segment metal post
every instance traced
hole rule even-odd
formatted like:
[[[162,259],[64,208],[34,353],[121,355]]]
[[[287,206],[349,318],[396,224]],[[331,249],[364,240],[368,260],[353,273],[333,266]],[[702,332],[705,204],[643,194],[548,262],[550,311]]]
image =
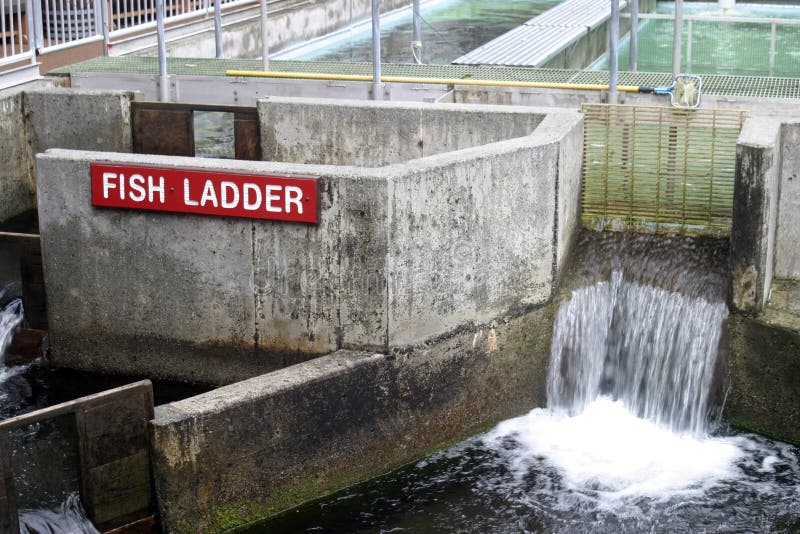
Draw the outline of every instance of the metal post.
[[[381,100],[383,84],[381,82],[381,53],[380,30],[380,0],[372,0],[371,4],[372,8],[372,55],[373,69],[372,92],[371,98],[374,100]]]
[[[42,11],[42,1],[34,1],[33,6],[35,38],[35,45],[37,49],[42,48],[44,45],[43,16]]]
[[[769,68],[769,75],[774,77],[776,58],[776,42],[777,26],[775,22],[771,23],[770,45]]]
[[[104,55],[108,55],[110,46],[109,25],[109,7],[108,0],[99,0],[102,17],[102,29],[104,45]]]
[[[269,70],[269,56],[268,29],[267,6],[267,0],[260,0],[260,14],[261,36],[262,62],[262,68],[265,72]]]
[[[619,30],[619,0],[611,0],[611,21],[609,51],[609,83],[608,102],[611,104],[618,104],[617,80],[618,68],[618,52]]]
[[[33,4],[32,0],[26,0],[26,17],[28,37],[28,45],[31,53],[31,57],[30,61],[33,66],[37,63],[36,50],[36,42],[35,17],[33,10]]]
[[[687,58],[686,71],[691,73],[692,69],[692,59],[693,37],[693,20],[689,19],[687,22],[687,45],[686,54]]]
[[[683,7],[683,0],[675,0],[675,7],[674,29],[673,42],[673,78],[676,78],[681,72],[682,40]]]
[[[214,0],[214,20],[215,40],[216,58],[220,60],[223,56],[222,29],[221,27],[222,23],[221,18],[221,0]]]
[[[418,64],[422,64],[422,53],[421,30],[420,0],[413,0],[412,6],[413,12],[413,33],[411,46],[412,50],[412,59]]]
[[[160,101],[165,102],[169,102],[169,79],[167,71],[166,46],[165,41],[165,29],[164,22],[165,14],[164,0],[156,0],[157,32],[159,67],[159,89]]]
[[[630,9],[631,18],[630,41],[630,70],[634,72],[638,71],[638,36],[639,14],[639,0],[631,0]]]

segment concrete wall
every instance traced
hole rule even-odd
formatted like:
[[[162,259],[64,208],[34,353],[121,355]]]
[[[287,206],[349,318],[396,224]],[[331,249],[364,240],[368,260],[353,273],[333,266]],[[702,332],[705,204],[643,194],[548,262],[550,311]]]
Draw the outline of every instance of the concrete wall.
[[[779,204],[776,243],[775,277],[800,279],[800,121],[784,122],[781,133],[782,161],[780,180],[780,199]]]
[[[179,402],[157,407],[151,427],[154,474],[161,517],[167,532],[216,532],[254,520],[376,475],[487,428],[490,424],[545,404],[545,384],[553,315],[549,306],[490,327],[470,329],[430,347],[390,356],[342,351]]]
[[[0,222],[36,207],[34,154],[52,147],[93,149],[126,152],[131,151],[131,137],[129,111],[130,93],[118,91],[74,90],[53,87],[55,80],[43,80],[0,92],[0,160],[3,164],[0,168]]]
[[[268,16],[269,49],[274,52],[288,45],[322,36],[348,26],[352,23],[369,17],[371,13],[371,0],[316,0],[312,2],[296,0],[285,0],[277,2],[269,0]],[[226,15],[223,19],[223,49],[225,58],[256,58],[261,56],[260,12],[257,7],[241,13]],[[171,57],[215,57],[214,19],[196,23],[189,27],[167,31],[167,54]],[[113,55],[156,56],[157,52],[155,36],[151,35],[114,44]],[[380,5],[382,13],[410,4],[410,0],[383,0]]]
[[[795,444],[800,444],[800,396],[797,391],[800,380],[800,330],[776,326],[760,319],[756,319],[739,314],[734,314],[728,319],[727,332],[728,345],[729,389],[725,406],[724,419],[739,427]]]
[[[34,154],[53,148],[112,151],[110,152],[132,152],[132,137],[130,111],[130,103],[133,98],[133,93],[126,91],[88,90],[79,90],[63,88],[54,88],[26,92],[26,103]]]
[[[545,114],[534,110],[493,106],[472,106],[468,107],[448,105],[428,106],[411,103],[372,102],[270,97],[259,101],[258,107],[261,125],[262,152],[264,160],[300,163],[378,167],[433,155],[487,144],[531,134],[544,118]]]
[[[760,311],[768,299],[773,274],[781,166],[781,124],[777,120],[765,118],[753,118],[746,121],[737,142],[736,171],[734,190],[733,220],[731,232],[731,305],[737,310],[755,312]]]
[[[23,92],[18,89],[0,90],[0,160],[2,164],[0,168],[0,222],[31,209],[35,206],[35,189],[27,130],[24,118],[24,101]]]
[[[341,348],[384,350],[397,346],[414,345],[464,327],[515,314],[547,301],[577,221],[582,121],[579,114],[558,111],[530,135],[379,168],[365,168],[53,151],[39,157],[39,204],[53,359],[63,366],[144,374],[226,384]],[[89,163],[98,160],[259,173],[298,174],[321,176],[321,224],[314,226],[92,208],[89,201]],[[431,110],[471,116],[473,109],[430,105]],[[546,114],[545,110],[529,110],[532,118]]]

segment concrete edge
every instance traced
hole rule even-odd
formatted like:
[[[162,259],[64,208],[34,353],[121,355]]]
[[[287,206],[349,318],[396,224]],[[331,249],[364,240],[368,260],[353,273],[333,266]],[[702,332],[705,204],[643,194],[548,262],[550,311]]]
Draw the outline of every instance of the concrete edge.
[[[280,173],[314,175],[347,178],[377,179],[375,169],[350,166],[317,165],[263,161],[254,161],[223,159],[136,154],[58,149],[49,149],[45,152],[37,154],[37,158],[59,160],[77,161],[88,160],[95,161],[151,165],[156,165],[169,168],[181,168],[207,170],[238,171],[256,173]]]
[[[436,110],[442,110],[468,113],[473,112],[506,114],[545,115],[549,113],[571,113],[562,108],[540,107],[488,104],[463,104],[439,102],[382,101],[354,100],[327,98],[295,97],[284,97],[268,96],[257,100],[257,107],[261,102],[282,104],[286,105],[321,106],[348,108],[368,108],[402,110],[421,110],[425,111]]]
[[[152,424],[156,426],[173,424],[177,422],[203,416],[209,412],[219,413],[251,401],[255,398],[266,398],[288,390],[337,376],[364,365],[375,363],[386,358],[385,354],[343,350],[334,352],[314,359],[218,388],[193,397],[156,407]]]
[[[763,117],[751,117],[745,121],[737,141],[737,145],[743,145],[764,148],[776,148],[774,141],[781,131],[783,122],[779,118]]]

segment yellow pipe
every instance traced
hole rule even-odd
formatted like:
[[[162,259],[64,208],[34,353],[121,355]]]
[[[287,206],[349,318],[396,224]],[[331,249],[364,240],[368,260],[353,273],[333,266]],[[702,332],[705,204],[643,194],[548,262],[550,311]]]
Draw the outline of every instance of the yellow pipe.
[[[381,76],[381,82],[452,85],[497,86],[508,87],[541,88],[580,90],[592,90],[605,91],[609,90],[609,85],[534,82],[514,81],[484,80],[466,78],[462,79],[454,78],[426,78],[391,76]],[[372,75],[352,75],[317,73],[226,70],[226,76],[279,78],[286,79],[304,79],[323,80],[372,82]],[[616,90],[624,92],[639,92],[639,86],[618,86]]]

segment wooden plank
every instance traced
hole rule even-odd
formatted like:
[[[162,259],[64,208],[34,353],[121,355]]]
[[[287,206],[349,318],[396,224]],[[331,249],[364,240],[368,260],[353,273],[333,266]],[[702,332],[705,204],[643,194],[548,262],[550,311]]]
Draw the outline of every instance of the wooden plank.
[[[45,356],[49,346],[49,337],[47,332],[43,330],[24,328],[17,328],[13,334],[11,342],[6,351],[6,365],[19,365],[28,363],[36,358]]]
[[[47,330],[49,326],[47,316],[46,293],[40,240],[27,239],[21,242],[21,271],[22,295],[27,325],[34,329]]]
[[[137,382],[56,405],[1,421],[0,422],[0,432],[9,431],[59,416],[77,412],[85,407],[89,407],[107,403],[112,395],[125,394],[137,390],[146,398],[152,399],[152,384],[149,379]],[[147,415],[152,418],[152,407]]]
[[[246,160],[261,161],[261,148],[259,120],[257,114],[254,118],[251,114],[235,113],[234,118],[235,158],[239,160]]]
[[[143,398],[139,394],[84,411],[86,450],[86,462],[89,469],[99,466],[147,449],[147,424],[148,418]]]
[[[149,456],[147,450],[142,450],[133,455],[90,469],[88,475],[92,494],[85,499],[91,502],[92,513],[91,518],[100,529],[114,528],[128,522],[132,516],[145,517],[151,513],[152,495],[149,467]]]
[[[193,115],[191,110],[165,110],[145,109],[136,107],[132,109],[133,137],[134,153],[194,157]]]
[[[155,516],[152,515],[132,522],[112,530],[108,530],[103,534],[157,534],[159,531]]]
[[[19,525],[18,512],[16,504],[16,492],[13,468],[11,463],[10,432],[0,432],[0,532],[14,534],[19,534]]]

